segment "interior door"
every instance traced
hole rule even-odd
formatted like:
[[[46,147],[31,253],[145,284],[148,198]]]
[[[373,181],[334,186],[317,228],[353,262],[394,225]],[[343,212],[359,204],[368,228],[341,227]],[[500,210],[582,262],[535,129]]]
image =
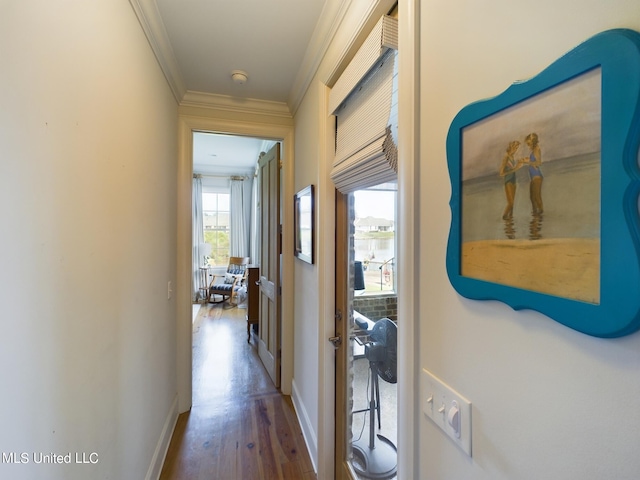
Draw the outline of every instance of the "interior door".
[[[280,388],[280,353],[281,343],[280,328],[281,324],[280,317],[281,312],[280,303],[280,213],[280,144],[276,144],[271,150],[260,159],[259,165],[261,217],[260,222],[260,277],[259,286],[259,334],[258,349],[260,358],[276,387]]]

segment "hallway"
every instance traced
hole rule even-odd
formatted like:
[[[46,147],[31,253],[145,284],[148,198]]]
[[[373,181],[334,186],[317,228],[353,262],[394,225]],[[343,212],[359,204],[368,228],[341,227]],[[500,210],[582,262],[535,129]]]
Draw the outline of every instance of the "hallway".
[[[251,345],[247,344],[245,317],[246,310],[209,304],[201,307],[193,323],[193,405],[190,411],[179,416],[160,478],[164,480],[198,480],[275,479],[310,480],[316,478],[290,398],[283,396],[276,390],[258,358],[254,335]]]

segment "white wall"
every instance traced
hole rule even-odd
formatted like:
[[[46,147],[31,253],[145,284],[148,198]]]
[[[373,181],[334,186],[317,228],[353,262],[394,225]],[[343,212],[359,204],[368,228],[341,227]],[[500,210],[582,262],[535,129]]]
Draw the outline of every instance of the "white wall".
[[[294,319],[295,323],[294,338],[294,379],[293,394],[297,410],[309,445],[313,461],[317,466],[318,384],[318,351],[319,311],[318,258],[316,253],[315,265],[309,264],[297,259],[294,263]],[[309,185],[314,185],[318,196],[318,167],[317,154],[309,156],[309,152],[318,152],[319,136],[317,88],[310,88],[298,110],[296,126],[296,143],[294,188],[296,192]],[[318,238],[318,214],[316,210],[316,238]],[[325,207],[323,202],[316,202],[316,209]]]
[[[154,456],[165,426],[171,427],[175,412],[176,383],[175,300],[167,300],[167,282],[172,280],[174,293],[182,286],[175,285],[177,106],[128,1],[107,0],[54,2],[27,0],[1,3],[0,10],[0,91],[0,203],[2,267],[0,271],[1,337],[0,453],[27,453],[29,464],[0,464],[1,478],[28,479],[144,478],[153,472]],[[72,454],[72,464],[34,465],[32,454]],[[96,464],[75,465],[75,453],[97,453]]]
[[[566,0],[543,0],[536,2],[491,1],[422,2],[421,29],[421,168],[420,267],[420,366],[431,371],[473,402],[473,459],[469,458],[420,414],[420,444],[415,455],[420,459],[420,478],[442,480],[636,479],[640,470],[640,411],[637,407],[640,396],[640,334],[618,339],[598,339],[577,333],[532,310],[517,312],[498,302],[482,302],[463,299],[452,289],[445,271],[446,245],[450,219],[450,188],[445,149],[446,133],[455,114],[470,102],[498,95],[515,80],[531,77],[578,44],[602,30],[626,26],[640,31],[640,10],[636,0],[588,1]]]

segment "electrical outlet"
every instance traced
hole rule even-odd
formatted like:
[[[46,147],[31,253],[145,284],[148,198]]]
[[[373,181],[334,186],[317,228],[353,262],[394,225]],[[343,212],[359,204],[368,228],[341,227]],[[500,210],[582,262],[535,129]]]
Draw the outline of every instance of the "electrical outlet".
[[[422,375],[423,412],[443,431],[468,455],[472,457],[471,448],[471,403],[466,399],[427,370],[423,368]]]

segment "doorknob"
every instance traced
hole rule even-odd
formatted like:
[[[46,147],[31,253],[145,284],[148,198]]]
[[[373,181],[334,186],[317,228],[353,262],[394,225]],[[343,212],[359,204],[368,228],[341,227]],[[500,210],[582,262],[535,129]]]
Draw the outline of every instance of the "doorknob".
[[[330,337],[328,340],[333,344],[334,348],[336,348],[340,347],[342,343],[342,339],[340,335],[336,335],[338,336]]]

